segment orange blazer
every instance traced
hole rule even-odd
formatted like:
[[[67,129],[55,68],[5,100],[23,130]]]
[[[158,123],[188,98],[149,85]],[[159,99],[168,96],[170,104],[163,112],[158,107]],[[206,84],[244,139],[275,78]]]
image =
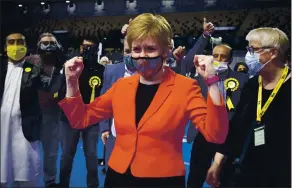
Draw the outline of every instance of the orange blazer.
[[[109,160],[109,166],[119,173],[124,173],[130,167],[133,175],[137,177],[162,177],[185,176],[185,169],[182,157],[182,141],[186,125],[190,119],[198,130],[202,132],[206,139],[210,142],[221,144],[224,142],[228,132],[228,118],[226,109],[221,96],[221,105],[217,106],[213,104],[212,100],[209,95],[207,99],[207,105],[201,94],[200,89],[196,81],[177,74],[167,67],[163,79],[153,100],[136,128],[135,117],[135,96],[139,81],[139,75],[123,78],[118,81],[103,95],[97,98],[91,104],[84,104],[80,93],[74,97],[63,99],[59,104],[65,113],[72,127],[72,128],[83,129],[104,119],[114,118],[117,135],[115,145]]]

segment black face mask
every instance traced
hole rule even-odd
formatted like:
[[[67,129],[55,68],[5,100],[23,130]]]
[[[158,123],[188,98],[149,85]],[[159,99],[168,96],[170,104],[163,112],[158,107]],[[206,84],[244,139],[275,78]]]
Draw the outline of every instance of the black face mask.
[[[242,71],[237,71],[245,74],[249,73],[248,72],[248,70],[240,70]]]
[[[38,47],[38,54],[53,54],[59,51],[60,51],[60,47],[56,44],[50,44],[46,45],[42,43],[40,43]]]
[[[98,46],[94,45],[95,46],[90,46],[84,45],[83,47],[83,51],[81,55],[83,57],[83,61],[85,65],[86,66],[93,67],[97,65],[98,64],[97,61],[98,56],[97,54],[98,50]]]
[[[38,47],[37,53],[41,56],[41,58],[44,64],[51,65],[55,65],[64,63],[65,62],[60,62],[62,58],[61,59],[62,53],[60,47],[56,44],[50,44],[46,45],[42,43],[40,43]]]

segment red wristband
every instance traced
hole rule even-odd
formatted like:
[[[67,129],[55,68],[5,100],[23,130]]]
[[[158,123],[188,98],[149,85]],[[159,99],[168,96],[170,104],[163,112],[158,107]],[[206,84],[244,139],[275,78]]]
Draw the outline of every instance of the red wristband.
[[[213,77],[209,78],[208,77],[205,81],[207,86],[209,86],[219,81],[219,76],[215,75]]]

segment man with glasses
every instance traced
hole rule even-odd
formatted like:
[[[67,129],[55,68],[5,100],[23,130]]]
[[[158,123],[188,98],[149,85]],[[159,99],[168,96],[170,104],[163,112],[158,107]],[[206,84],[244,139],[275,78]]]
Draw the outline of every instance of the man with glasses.
[[[80,136],[82,136],[83,148],[86,161],[87,175],[87,187],[91,188],[98,187],[99,184],[98,179],[98,172],[97,168],[98,164],[97,159],[97,146],[99,130],[99,125],[97,124],[89,127],[83,130],[72,129],[64,113],[62,112],[61,116],[62,138],[62,151],[60,173],[60,187],[69,187],[70,180],[73,162]],[[85,38],[80,46],[80,54],[74,54],[74,56],[82,56],[83,58],[84,68],[82,73],[79,78],[79,83],[80,91],[82,95],[84,103],[88,104],[100,95],[100,91],[102,86],[103,81],[103,77],[104,67],[98,63],[97,56],[98,49],[97,42],[95,38]],[[64,98],[66,91],[66,84],[64,84],[60,95]]]
[[[221,146],[220,145],[207,142],[203,135],[195,130],[194,126],[189,126],[189,128],[187,136],[187,140],[189,143],[193,141],[190,164],[190,171],[187,184],[188,184],[188,187],[202,187],[206,179],[206,175],[209,176],[216,176],[217,180],[221,179],[221,185],[224,185],[225,181],[228,176],[228,169],[232,161],[227,161],[225,166],[224,173],[221,174],[222,168],[218,168],[219,164],[217,163],[218,159],[223,156],[219,153],[217,153],[217,149]],[[224,99],[228,113],[229,119],[231,119],[236,109],[236,105],[238,104],[240,97],[241,90],[248,79],[246,75],[238,72],[232,71],[229,66],[232,62],[232,49],[229,45],[225,44],[220,44],[215,47],[212,54],[214,60],[213,65],[220,79],[218,83],[220,91]],[[202,93],[205,98],[207,97],[207,92],[208,90],[204,80],[200,77],[196,77],[197,80],[201,88]],[[210,167],[211,162],[214,157],[214,161]],[[217,181],[213,186],[217,187]],[[219,178],[219,173],[221,176]]]
[[[43,157],[44,163],[43,161],[44,180],[46,187],[52,187],[56,186],[56,182],[57,168],[56,164],[58,155],[58,151],[60,138],[60,122],[60,109],[58,105],[58,92],[54,93],[54,94],[40,90],[39,93],[39,100],[43,116],[42,123],[41,139],[42,143],[43,153],[44,151]],[[61,69],[63,64],[65,61],[65,56],[62,50],[61,46],[54,35],[50,33],[44,33],[40,35],[39,40],[37,44],[37,55],[30,56],[25,59],[30,60],[35,64],[39,65],[45,69],[43,70],[49,73],[55,68]]]
[[[52,78],[56,77],[55,73],[59,71],[53,70],[49,72],[25,59],[27,49],[25,37],[22,34],[14,33],[7,36],[5,43],[5,48],[8,58],[8,62],[1,62],[1,69],[1,124],[1,187],[7,187],[12,183],[14,187],[37,187],[41,176],[40,143],[42,116],[39,104],[39,95],[38,90],[42,89],[48,92],[54,92],[51,87],[56,82]]]

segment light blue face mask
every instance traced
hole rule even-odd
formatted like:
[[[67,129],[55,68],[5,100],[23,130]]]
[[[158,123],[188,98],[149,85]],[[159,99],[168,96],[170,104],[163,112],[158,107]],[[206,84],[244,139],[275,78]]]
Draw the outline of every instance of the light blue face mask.
[[[258,74],[264,67],[268,62],[265,64],[260,63],[260,54],[258,53],[254,53],[252,54],[249,52],[248,51],[245,57],[245,62],[247,65],[249,69],[249,72],[250,76],[254,76]]]
[[[133,64],[137,70],[140,74],[141,75],[145,78],[150,78],[155,76],[160,70],[162,68],[163,62],[162,58],[159,56],[155,57],[144,57],[134,58],[132,57]]]

